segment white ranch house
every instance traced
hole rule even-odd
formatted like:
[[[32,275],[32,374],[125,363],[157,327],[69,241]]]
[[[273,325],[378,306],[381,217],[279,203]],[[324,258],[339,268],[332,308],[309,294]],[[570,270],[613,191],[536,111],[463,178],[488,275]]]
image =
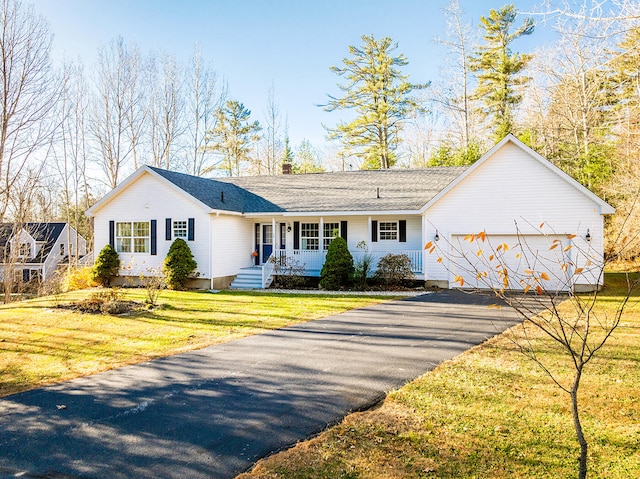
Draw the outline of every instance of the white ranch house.
[[[274,271],[270,257],[289,257],[304,265],[306,275],[319,276],[328,244],[336,233],[345,238],[354,258],[364,254],[363,243],[375,260],[388,253],[405,253],[411,258],[414,275],[428,287],[461,287],[457,277],[465,277],[464,287],[477,285],[476,277],[454,258],[458,251],[476,258],[477,247],[462,240],[466,234],[484,231],[491,244],[524,244],[530,252],[546,251],[555,239],[561,246],[564,264],[571,264],[571,269],[586,267],[584,274],[575,275],[559,266],[549,266],[552,286],[560,289],[596,287],[599,280],[588,274],[587,256],[599,261],[603,256],[603,216],[614,212],[613,208],[510,134],[470,167],[446,167],[209,179],[143,166],[87,211],[94,219],[95,251],[111,242],[121,256],[121,277],[151,274],[161,267],[172,241],[179,236],[187,241],[197,262],[198,286],[212,288],[239,287],[268,287]],[[504,258],[514,270],[532,267],[522,250]],[[429,254],[424,244],[438,245],[439,253]],[[509,288],[518,289],[524,286],[512,283]]]

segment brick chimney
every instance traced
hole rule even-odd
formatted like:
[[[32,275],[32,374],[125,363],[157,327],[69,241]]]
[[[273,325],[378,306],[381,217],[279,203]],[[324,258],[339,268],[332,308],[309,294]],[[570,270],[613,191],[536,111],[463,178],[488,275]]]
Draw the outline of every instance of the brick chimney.
[[[292,174],[292,164],[290,163],[283,163],[282,168],[282,174],[288,175]]]

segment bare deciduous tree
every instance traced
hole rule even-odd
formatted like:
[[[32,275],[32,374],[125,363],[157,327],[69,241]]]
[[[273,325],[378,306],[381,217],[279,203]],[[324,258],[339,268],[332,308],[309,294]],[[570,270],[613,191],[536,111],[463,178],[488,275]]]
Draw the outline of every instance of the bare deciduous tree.
[[[459,286],[489,290],[503,303],[514,310],[524,322],[509,336],[524,355],[537,363],[550,378],[569,398],[576,440],[580,446],[579,463],[579,479],[587,478],[588,443],[581,423],[579,393],[582,378],[586,373],[585,367],[600,353],[619,325],[632,292],[640,286],[640,277],[633,278],[627,275],[627,290],[611,316],[597,301],[604,275],[612,257],[604,257],[592,248],[588,238],[580,238],[574,234],[558,234],[543,223],[538,228],[528,225],[526,235],[516,225],[517,237],[515,244],[494,244],[485,232],[471,233],[464,238],[465,245],[441,238],[438,243],[430,242],[424,246],[431,253],[439,255],[438,262],[446,264]],[[530,334],[531,328],[540,331],[552,339],[558,351],[566,359],[565,364],[572,373],[567,381],[562,371],[553,369],[542,357],[541,352]],[[625,237],[623,228],[616,236],[617,251],[621,252],[638,242],[639,236]],[[531,232],[547,240],[547,249],[540,249],[529,244],[526,239]],[[580,284],[585,291],[575,289],[576,284]]]
[[[149,142],[151,149],[153,165],[168,169],[172,168],[173,159],[176,140],[181,133],[181,116],[183,112],[181,92],[181,69],[176,60],[173,56],[164,54],[160,62],[153,61],[151,66],[154,79],[149,101]]]
[[[22,176],[30,177],[30,162],[36,153],[42,153],[42,149],[49,143],[54,125],[50,115],[58,94],[52,71],[50,56],[52,37],[46,20],[35,13],[32,6],[26,6],[16,0],[1,0],[0,5],[0,80],[2,84],[0,91],[0,222],[5,218],[10,199],[15,193]],[[37,161],[43,161],[41,156]]]
[[[215,113],[225,102],[227,95],[226,85],[219,83],[216,71],[204,65],[200,50],[196,47],[187,72],[187,79],[184,86],[185,108],[184,118],[186,123],[185,132],[186,139],[185,146],[185,161],[184,170],[193,175],[200,176],[215,169],[213,154],[206,146],[206,132],[215,128],[217,117]]]
[[[136,47],[129,49],[122,38],[118,38],[107,46],[100,49],[98,55],[98,69],[96,73],[96,90],[89,128],[96,142],[98,153],[97,162],[105,175],[109,186],[113,188],[118,184],[123,169],[133,156],[134,146],[130,140],[130,122],[132,107],[128,104],[135,95],[137,75],[132,72],[138,56]]]

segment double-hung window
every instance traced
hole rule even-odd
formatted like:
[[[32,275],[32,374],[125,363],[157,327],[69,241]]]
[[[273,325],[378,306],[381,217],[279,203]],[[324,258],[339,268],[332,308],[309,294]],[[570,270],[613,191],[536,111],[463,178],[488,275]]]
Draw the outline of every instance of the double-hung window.
[[[328,250],[329,245],[335,237],[339,236],[340,232],[340,224],[336,222],[334,223],[323,223],[323,248],[325,251]]]
[[[303,223],[300,225],[301,229],[301,250],[319,250],[319,223]]]
[[[118,222],[116,225],[116,251],[119,253],[150,253],[150,222]]]
[[[31,244],[29,243],[20,243],[19,245],[19,249],[18,256],[21,257],[25,257],[30,258],[31,256]]]
[[[398,241],[398,222],[392,221],[394,222],[380,221],[379,224],[379,240],[382,241],[389,240]]]
[[[187,221],[173,221],[173,237],[176,238],[181,238],[186,239],[188,234],[188,230]]]

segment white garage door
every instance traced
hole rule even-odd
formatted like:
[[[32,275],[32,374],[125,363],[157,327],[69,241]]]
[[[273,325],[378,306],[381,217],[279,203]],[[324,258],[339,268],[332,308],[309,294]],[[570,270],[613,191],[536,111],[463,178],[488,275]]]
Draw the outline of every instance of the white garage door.
[[[565,236],[523,235],[491,235],[487,234],[483,241],[478,237],[452,236],[450,253],[452,278],[449,280],[452,288],[476,288],[485,289],[496,288],[510,290],[530,290],[557,291],[570,289],[570,240]]]

